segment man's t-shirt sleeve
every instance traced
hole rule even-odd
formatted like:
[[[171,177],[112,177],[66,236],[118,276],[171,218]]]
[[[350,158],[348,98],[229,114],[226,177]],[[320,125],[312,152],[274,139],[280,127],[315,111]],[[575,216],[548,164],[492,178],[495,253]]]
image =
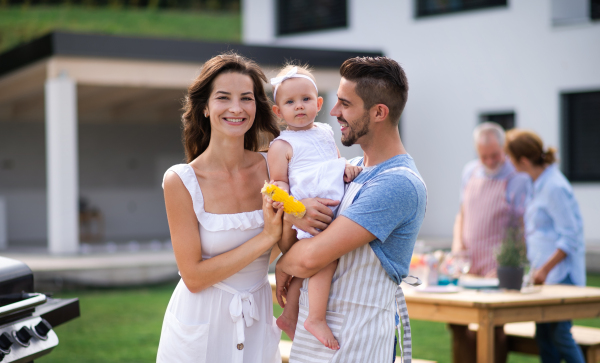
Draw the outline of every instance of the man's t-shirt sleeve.
[[[417,191],[413,183],[408,176],[401,174],[391,174],[379,176],[375,180],[363,186],[359,192],[353,204],[344,211],[342,215],[357,223],[374,235],[382,242],[385,242],[389,236],[396,228],[412,218],[416,213],[419,201]]]

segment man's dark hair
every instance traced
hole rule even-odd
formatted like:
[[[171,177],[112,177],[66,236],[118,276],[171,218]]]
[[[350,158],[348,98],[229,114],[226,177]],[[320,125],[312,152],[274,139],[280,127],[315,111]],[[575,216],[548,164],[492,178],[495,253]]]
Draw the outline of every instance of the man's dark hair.
[[[395,61],[387,57],[355,57],[347,60],[343,63],[340,69],[341,76],[346,79],[356,83],[356,92],[363,101],[365,110],[369,110],[373,106],[377,104],[385,104],[389,109],[389,117],[396,126],[407,102],[408,90],[408,81],[405,73],[401,66]]]

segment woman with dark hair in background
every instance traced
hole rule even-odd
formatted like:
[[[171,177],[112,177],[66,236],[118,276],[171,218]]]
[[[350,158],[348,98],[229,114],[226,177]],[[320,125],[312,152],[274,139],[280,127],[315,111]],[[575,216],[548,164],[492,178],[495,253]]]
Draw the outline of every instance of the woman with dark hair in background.
[[[535,284],[565,284],[585,286],[585,247],[583,237],[583,224],[578,204],[574,196],[571,185],[555,164],[555,148],[544,149],[542,141],[539,136],[530,131],[515,129],[507,132],[505,149],[516,169],[529,175],[533,182],[532,192],[527,201],[524,219],[528,258],[534,273],[532,277]],[[570,320],[552,323],[536,323],[536,337],[542,363],[559,362],[564,358],[568,363],[585,361],[580,348],[575,342],[570,331],[572,324]]]
[[[183,142],[188,163],[176,165],[166,171],[163,183],[166,209],[174,252],[181,277],[168,305],[164,318],[157,358],[159,362],[281,362],[278,346],[281,332],[275,325],[272,308],[272,295],[267,275],[271,255],[277,255],[280,251],[274,247],[282,235],[282,209],[274,210],[270,201],[259,193],[265,180],[270,180],[265,154],[256,152],[280,134],[262,85],[267,79],[256,63],[235,54],[222,54],[206,62],[199,76],[189,88],[185,101],[183,120]]]

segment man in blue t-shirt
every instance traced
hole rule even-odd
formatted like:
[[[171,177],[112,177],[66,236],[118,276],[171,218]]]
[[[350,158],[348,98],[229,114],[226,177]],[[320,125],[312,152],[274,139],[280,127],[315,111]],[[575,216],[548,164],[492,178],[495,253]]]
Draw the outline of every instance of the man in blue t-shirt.
[[[425,185],[419,174],[413,159],[404,148],[398,130],[398,122],[407,100],[408,83],[404,72],[397,62],[386,57],[348,59],[340,68],[341,79],[337,94],[338,100],[330,114],[336,117],[341,127],[343,145],[360,144],[365,157],[352,159],[353,164],[363,166],[363,170],[347,188],[334,222],[328,206],[337,205],[338,201],[317,198],[302,200],[307,208],[307,215],[302,219],[286,216],[286,221],[316,236],[296,242],[282,257],[276,266],[277,294],[284,295],[290,276],[309,277],[336,259],[340,259],[330,290],[327,322],[341,346],[339,351],[321,351],[319,345],[303,327],[302,320],[298,321],[290,362],[318,357],[328,362],[362,361],[389,363],[392,359],[394,331],[395,302],[399,302],[398,285],[407,274],[415,242],[424,218],[427,198]],[[305,286],[301,291],[300,304],[300,320],[303,315],[303,304],[309,303]]]

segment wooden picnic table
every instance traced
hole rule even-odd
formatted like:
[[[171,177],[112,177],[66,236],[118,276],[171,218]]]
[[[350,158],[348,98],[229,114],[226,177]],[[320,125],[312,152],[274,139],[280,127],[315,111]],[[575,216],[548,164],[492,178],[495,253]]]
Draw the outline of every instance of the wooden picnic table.
[[[454,293],[432,293],[422,292],[412,288],[405,288],[403,283],[410,319],[425,320],[467,325],[471,323],[480,324],[477,333],[477,362],[481,363],[494,362],[494,327],[514,322],[532,321],[539,322],[549,322],[596,317],[600,317],[600,288],[588,287],[579,287],[567,285],[545,285],[533,288],[530,292],[524,293],[520,292],[465,290]]]

